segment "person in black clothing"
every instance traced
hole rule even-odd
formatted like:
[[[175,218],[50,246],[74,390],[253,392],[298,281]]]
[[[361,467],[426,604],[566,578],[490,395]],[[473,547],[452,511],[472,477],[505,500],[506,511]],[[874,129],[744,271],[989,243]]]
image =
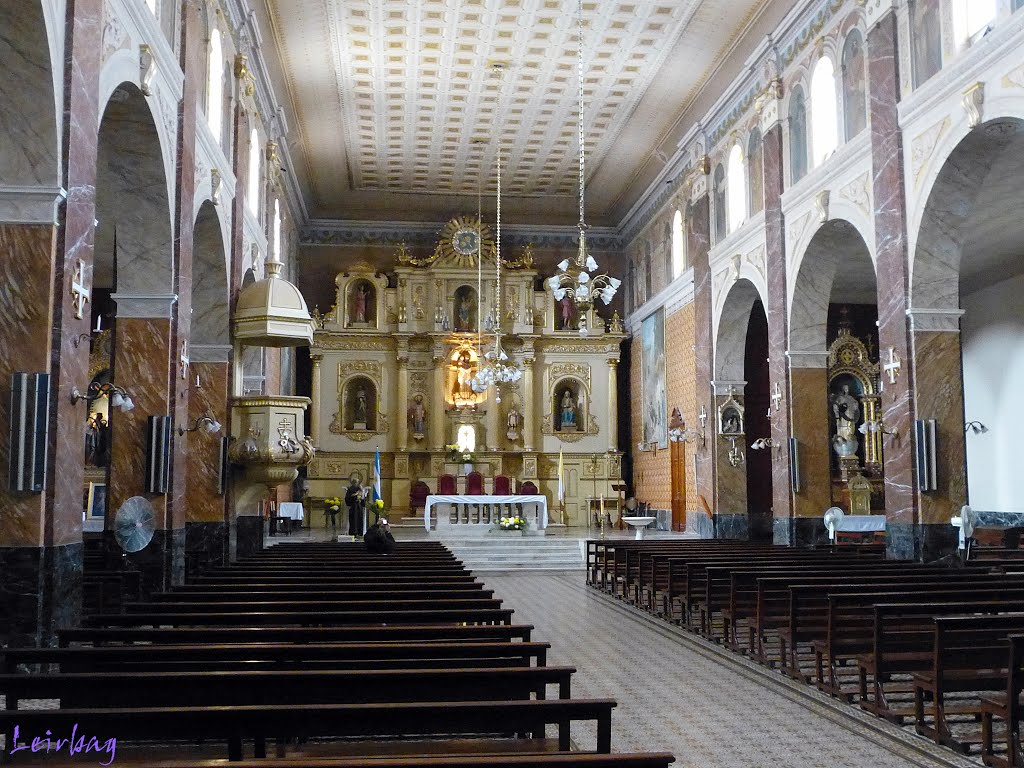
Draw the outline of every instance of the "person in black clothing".
[[[350,486],[346,489],[345,503],[349,510],[349,525],[348,534],[354,536],[362,534],[362,523],[361,514],[363,502],[362,495],[362,490],[356,477],[350,479]]]
[[[389,529],[387,520],[383,518],[369,528],[363,538],[368,552],[378,554],[388,554],[392,552],[395,546],[396,542]]]

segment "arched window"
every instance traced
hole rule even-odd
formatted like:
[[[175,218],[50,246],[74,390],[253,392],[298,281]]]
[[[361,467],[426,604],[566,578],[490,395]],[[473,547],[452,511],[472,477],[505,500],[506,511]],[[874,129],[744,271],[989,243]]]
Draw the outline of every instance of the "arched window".
[[[714,221],[715,242],[722,240],[726,235],[726,192],[725,187],[726,179],[725,170],[722,164],[719,164],[716,169],[713,180],[715,214]]]
[[[764,186],[763,169],[763,142],[760,130],[755,127],[748,142],[747,159],[748,199],[748,207],[751,217],[763,209]]]
[[[837,105],[834,66],[831,60],[826,56],[822,56],[814,68],[811,83],[811,142],[813,153],[813,166],[818,166],[838,147]]]
[[[743,162],[743,151],[737,143],[730,152],[728,161],[727,184],[728,208],[728,228],[729,232],[736,230],[746,218],[746,199],[747,195]]]
[[[790,100],[789,109],[789,133],[791,172],[791,183],[797,183],[807,173],[807,129],[805,97],[802,89],[798,86],[793,89]]]
[[[223,77],[223,56],[220,31],[215,28],[211,33],[209,50],[208,67],[207,106],[207,116],[208,124],[217,142],[221,143],[223,128],[223,102],[224,98]]]
[[[472,453],[476,450],[475,437],[475,427],[472,425],[461,425],[458,430],[456,442],[460,453]]]
[[[680,276],[685,268],[685,245],[683,225],[683,218],[681,210],[676,210],[673,218],[672,229],[671,261],[672,269],[672,278],[675,279]]]
[[[282,243],[282,224],[280,204],[280,200],[275,198],[274,205],[274,212],[272,238],[273,246],[273,253],[280,261],[284,261],[281,251]]]
[[[955,42],[958,48],[964,45],[980,32],[984,30],[996,18],[996,0],[953,0],[952,9],[952,17]]]
[[[916,0],[911,6],[911,31],[914,81],[915,87],[921,85],[940,70],[942,65],[942,48],[940,0]]]
[[[146,0],[146,5],[155,16],[157,12],[157,0]]]
[[[842,76],[845,122],[845,137],[848,142],[866,128],[866,104],[865,65],[862,34],[856,28],[847,36],[842,55]]]
[[[249,174],[247,195],[249,210],[259,220],[260,195],[261,181],[260,177],[261,173],[260,142],[257,130],[253,128],[250,135],[249,158]]]

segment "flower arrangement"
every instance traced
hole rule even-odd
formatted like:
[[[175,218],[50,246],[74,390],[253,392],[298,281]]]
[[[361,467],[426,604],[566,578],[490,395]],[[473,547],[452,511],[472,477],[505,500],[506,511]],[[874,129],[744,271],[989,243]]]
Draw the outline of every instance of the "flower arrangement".
[[[324,499],[324,503],[327,510],[331,512],[337,513],[341,508],[342,504],[342,500],[338,497],[332,497]]]
[[[449,453],[449,461],[454,462],[473,463],[475,457],[472,451],[464,451],[460,449],[459,445],[455,444],[451,444],[444,446]]]
[[[500,530],[505,530],[509,531],[518,530],[525,530],[527,527],[527,522],[524,518],[517,516],[512,516],[510,517],[502,517],[499,519],[498,526]]]

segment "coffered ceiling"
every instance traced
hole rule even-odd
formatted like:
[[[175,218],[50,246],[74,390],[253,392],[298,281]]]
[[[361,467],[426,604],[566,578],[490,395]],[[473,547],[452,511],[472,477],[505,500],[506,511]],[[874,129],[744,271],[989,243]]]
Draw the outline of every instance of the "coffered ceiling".
[[[319,218],[403,220],[431,220],[475,207],[478,184],[492,191],[499,145],[504,159],[503,202],[511,220],[539,225],[575,222],[577,173],[577,0],[265,0],[297,125],[292,125],[312,215]],[[763,3],[750,0],[584,0],[584,92],[588,180],[588,221],[610,225],[609,212],[641,165],[675,125],[683,109]]]

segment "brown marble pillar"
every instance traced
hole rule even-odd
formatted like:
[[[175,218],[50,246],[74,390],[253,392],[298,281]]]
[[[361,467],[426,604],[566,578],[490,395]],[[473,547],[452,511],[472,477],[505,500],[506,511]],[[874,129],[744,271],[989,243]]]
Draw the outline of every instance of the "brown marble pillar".
[[[769,359],[769,391],[781,395],[771,400],[771,435],[772,443],[773,532],[775,544],[794,544],[792,483],[788,441],[790,434],[790,385],[786,353],[788,345],[787,279],[784,220],[781,201],[783,189],[783,142],[782,127],[778,119],[778,102],[776,98],[773,113],[762,113],[763,137],[763,160],[767,287],[767,302],[765,309],[768,325]]]
[[[711,386],[712,372],[712,315],[709,259],[710,239],[710,209],[707,191],[707,177],[703,174],[697,177],[696,196],[688,211],[687,241],[688,253],[693,267],[694,281],[695,340],[694,347],[695,369],[695,422],[702,409],[707,416],[705,431],[706,441],[694,444],[697,481],[697,512],[688,517],[688,527],[705,537],[714,537],[713,519],[708,517],[708,511],[715,512],[715,484],[713,455],[712,451],[715,434],[713,417],[714,405]]]
[[[176,439],[184,446],[187,457],[185,506],[187,513],[185,532],[186,560],[189,568],[223,563],[227,555],[227,530],[225,518],[225,497],[220,490],[220,466],[222,441],[226,433],[223,427],[219,433],[209,433],[200,428]],[[228,392],[229,362],[225,359],[208,361],[192,360],[190,374],[193,383],[198,375],[201,386],[190,392],[188,422],[182,426],[191,430],[202,417],[210,417],[224,425],[228,418]],[[192,354],[197,355],[205,350],[195,349]]]
[[[913,460],[912,421],[914,409],[913,374],[908,335],[908,273],[902,136],[898,122],[898,105],[900,94],[897,47],[897,18],[891,7],[887,9],[870,9],[868,15],[869,30],[867,41],[871,144],[872,148],[876,262],[878,289],[879,343],[882,362],[899,361],[900,367],[893,380],[883,373],[882,416],[887,431],[899,433],[894,436],[886,436],[883,443],[888,553],[894,557],[920,557],[924,555],[923,541],[931,535],[921,529],[916,494]]]
[[[720,407],[733,397],[740,397],[729,392],[742,393],[745,382],[715,380],[714,385],[714,396],[712,414],[708,421],[709,429],[708,442],[713,446],[715,493],[715,537],[720,538],[745,540],[749,538],[749,521],[747,491],[747,468],[745,462],[733,464],[730,460],[733,443],[717,434],[717,415]],[[734,443],[740,458],[746,455],[746,439],[738,438]]]
[[[799,468],[800,486],[793,494],[792,545],[805,545],[824,541],[828,537],[822,521],[823,512],[831,506],[831,484],[827,389],[827,371],[825,367],[825,354],[790,352],[790,377],[792,394],[790,411],[791,431],[797,445],[797,463]]]

